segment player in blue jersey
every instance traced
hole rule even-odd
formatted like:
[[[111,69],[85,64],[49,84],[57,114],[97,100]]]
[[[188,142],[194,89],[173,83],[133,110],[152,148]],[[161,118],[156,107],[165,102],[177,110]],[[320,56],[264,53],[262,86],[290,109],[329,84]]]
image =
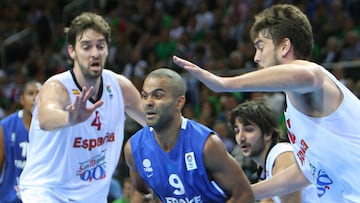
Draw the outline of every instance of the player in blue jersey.
[[[36,97],[40,89],[41,85],[38,81],[31,80],[23,86],[20,92],[20,102],[22,109],[13,113],[1,120],[0,125],[0,202],[12,203],[21,202],[18,187],[18,180],[21,172],[22,172],[26,159],[26,148],[28,141],[28,132],[32,116],[32,108]]]
[[[142,92],[142,100],[147,126],[140,130],[128,140],[125,146],[125,157],[130,170],[130,177],[139,195],[154,192],[162,202],[231,202],[254,203],[254,197],[248,180],[239,165],[226,150],[224,145],[215,132],[203,125],[183,117],[181,111],[186,101],[185,94],[185,85],[180,75],[169,69],[161,68],[149,73],[144,82]],[[141,202],[143,195],[133,197],[134,202]]]

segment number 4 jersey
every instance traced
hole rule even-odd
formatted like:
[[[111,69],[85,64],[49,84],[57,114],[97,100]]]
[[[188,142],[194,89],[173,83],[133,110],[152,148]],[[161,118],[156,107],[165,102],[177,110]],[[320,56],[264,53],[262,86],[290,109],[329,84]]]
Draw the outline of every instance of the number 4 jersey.
[[[37,107],[35,107],[29,134],[28,157],[25,167],[20,179],[20,189],[30,191],[39,188],[51,191],[50,199],[57,198],[59,202],[106,202],[112,176],[118,162],[124,137],[124,123],[125,117],[123,95],[118,81],[115,74],[108,70],[104,70],[102,74],[102,82],[99,95],[100,99],[104,101],[103,105],[96,109],[90,117],[85,121],[76,125],[56,130],[46,131],[40,129],[37,111]],[[75,80],[71,71],[68,71],[50,78],[50,80],[58,80],[64,85],[68,92],[70,97],[70,102],[73,103],[82,90]],[[93,105],[91,101],[88,101],[87,106]]]
[[[225,202],[227,198],[222,189],[214,182],[209,181],[203,159],[203,149],[205,142],[210,134],[213,133],[210,129],[193,121],[183,118],[182,124],[177,143],[170,152],[165,152],[158,144],[155,139],[152,128],[146,126],[131,137],[131,147],[136,166],[139,173],[143,179],[153,190],[162,201],[167,203],[174,202],[212,202],[216,203]]]

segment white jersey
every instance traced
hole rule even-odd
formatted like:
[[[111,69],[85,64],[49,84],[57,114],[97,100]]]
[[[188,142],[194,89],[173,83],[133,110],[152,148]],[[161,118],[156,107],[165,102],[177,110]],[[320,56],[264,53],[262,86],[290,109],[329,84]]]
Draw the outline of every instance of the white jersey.
[[[278,143],[274,146],[272,147],[267,156],[265,169],[266,179],[270,179],[272,176],[273,172],[272,170],[276,160],[279,155],[285,152],[292,152],[293,154],[293,147],[288,143],[283,142],[285,143]],[[317,193],[316,189],[314,185],[310,185],[302,189],[302,203],[316,203],[320,202]],[[275,203],[281,203],[280,196],[277,196],[272,198]]]
[[[336,111],[326,117],[316,118],[307,116],[297,110],[288,99],[285,115],[289,138],[294,147],[297,161],[307,178],[317,187],[319,197],[322,202],[336,202],[349,203],[360,202],[360,176],[358,172],[360,165],[360,102],[358,98],[331,74],[326,69],[322,70],[333,80],[344,95],[344,99]]]
[[[29,134],[29,144],[27,152],[27,162],[20,179],[20,187],[22,191],[28,191],[28,195],[32,190],[37,192],[44,191],[42,195],[48,196],[56,198],[53,202],[106,202],[112,176],[118,162],[124,138],[124,126],[125,116],[123,95],[118,81],[114,73],[108,70],[104,70],[102,76],[102,86],[99,94],[104,102],[102,106],[95,110],[88,120],[76,125],[69,127],[65,127],[58,130],[46,131],[40,129],[37,111],[37,107],[35,107]],[[81,91],[81,87],[77,84],[71,71],[66,72],[53,76],[48,80],[59,80],[66,88],[70,96],[71,103],[74,103],[76,97]],[[88,101],[88,106],[92,105],[92,102]]]

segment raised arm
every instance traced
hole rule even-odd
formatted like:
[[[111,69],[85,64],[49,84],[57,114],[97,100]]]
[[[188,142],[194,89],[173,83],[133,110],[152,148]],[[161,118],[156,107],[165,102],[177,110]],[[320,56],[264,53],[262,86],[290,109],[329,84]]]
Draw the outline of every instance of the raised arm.
[[[130,138],[126,143],[124,149],[124,154],[126,162],[129,168],[130,177],[133,187],[134,185],[135,190],[131,198],[131,203],[140,203],[143,201],[145,193],[146,194],[150,194],[151,190],[143,180],[137,170],[133,157],[131,149]]]
[[[261,69],[240,75],[231,77],[220,77],[206,70],[201,68],[194,64],[178,57],[174,56],[173,59],[174,63],[188,71],[212,90],[216,92],[247,91],[262,91],[266,92],[279,91],[288,91],[302,93],[312,92],[321,88],[324,82],[324,74],[322,71],[320,66],[314,63],[303,61],[295,61],[291,63],[269,67],[270,68]]]
[[[258,200],[275,196],[279,196],[284,195],[300,190],[304,187],[310,184],[310,183],[304,175],[298,165],[295,163],[289,167],[281,172],[277,174],[270,179],[259,182],[252,185],[252,188],[255,195],[255,199]]]
[[[83,87],[81,94],[77,96],[75,102],[72,104],[70,104],[70,99],[69,94],[65,87],[57,80],[52,80],[44,84],[40,90],[39,95],[37,102],[39,123],[40,123],[40,128],[44,130],[52,130],[63,127],[74,125],[84,121],[89,118],[94,110],[102,105],[103,101],[99,101],[87,108],[87,100],[92,96],[93,87]]]
[[[121,87],[124,98],[125,106],[125,110],[128,115],[137,122],[141,125],[144,126],[146,125],[145,118],[141,104],[141,100],[140,93],[129,79],[121,75],[118,75],[118,80]]]
[[[249,203],[255,203],[253,192],[251,190],[250,184],[247,178],[243,172],[240,165],[236,162],[234,158],[227,152],[221,140],[216,135],[211,134],[207,140],[204,147],[204,160],[206,168],[209,172],[210,178],[213,178],[216,183],[229,195],[228,203],[236,202]]]

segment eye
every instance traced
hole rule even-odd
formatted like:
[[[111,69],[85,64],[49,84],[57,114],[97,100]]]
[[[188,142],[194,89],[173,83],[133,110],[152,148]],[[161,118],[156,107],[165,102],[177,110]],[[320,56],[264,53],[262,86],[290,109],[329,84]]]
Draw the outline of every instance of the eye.
[[[148,94],[147,94],[143,92],[141,94],[142,99],[147,99],[148,98]]]
[[[234,127],[233,130],[235,134],[238,134],[240,131],[238,127]]]
[[[156,99],[161,99],[163,96],[164,95],[160,93],[156,93],[152,96]]]

